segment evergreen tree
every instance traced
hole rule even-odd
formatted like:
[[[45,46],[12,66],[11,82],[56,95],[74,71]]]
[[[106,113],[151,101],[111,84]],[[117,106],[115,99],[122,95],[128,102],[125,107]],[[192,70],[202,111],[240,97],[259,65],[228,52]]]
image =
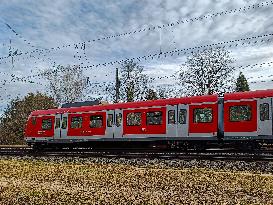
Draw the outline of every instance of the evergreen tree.
[[[249,86],[247,80],[241,71],[238,78],[237,77],[236,88],[236,92],[243,92],[251,90],[249,88]]]

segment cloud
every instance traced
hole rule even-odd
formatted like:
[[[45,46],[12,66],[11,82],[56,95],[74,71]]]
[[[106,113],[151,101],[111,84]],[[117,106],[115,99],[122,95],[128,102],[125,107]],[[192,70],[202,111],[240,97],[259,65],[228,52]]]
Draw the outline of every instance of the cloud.
[[[2,0],[0,6],[1,19],[10,25],[29,42],[38,47],[48,48],[71,44],[84,41],[131,31],[153,25],[157,25],[200,16],[250,5],[261,2],[257,0],[230,0],[220,1],[216,0],[180,1],[170,0],[166,1],[160,0],[122,0],[116,1],[106,0],[102,1],[96,0],[91,1],[85,0],[78,1],[72,0],[57,0],[53,3],[46,0],[35,1],[31,0]],[[82,50],[71,47],[52,52],[39,55],[33,54],[35,58],[27,56],[15,57],[14,66],[9,62],[0,64],[0,71],[6,73],[0,76],[0,81],[8,79],[7,75],[15,74],[20,76],[27,75],[52,67],[53,63],[66,65],[83,63],[89,65],[107,62],[151,54],[159,52],[160,48],[164,51],[187,48],[263,34],[270,33],[273,15],[272,5],[243,12],[239,12],[193,22],[181,24],[163,29],[161,33],[162,40],[160,43],[160,32],[156,30],[151,32],[143,32],[132,35],[87,44],[85,54]],[[272,41],[266,43],[239,47],[230,49],[236,61],[235,66],[260,63],[272,61]],[[141,62],[139,63],[145,66],[145,71],[151,75],[166,75],[180,67],[187,56],[175,56]],[[17,49],[23,52],[27,52],[34,49],[13,33],[0,20],[0,56],[7,56],[11,46],[13,51]],[[95,81],[113,81],[116,66],[111,66],[84,71]],[[10,83],[10,86],[6,86],[7,91],[12,97],[29,92],[45,90],[44,86],[33,87],[33,84]],[[268,68],[266,72],[256,69],[244,70],[247,77],[273,74],[272,69]],[[273,86],[269,83],[258,83],[252,89],[258,88],[265,89]],[[74,55],[87,56],[78,60]],[[3,101],[8,103],[8,97]]]

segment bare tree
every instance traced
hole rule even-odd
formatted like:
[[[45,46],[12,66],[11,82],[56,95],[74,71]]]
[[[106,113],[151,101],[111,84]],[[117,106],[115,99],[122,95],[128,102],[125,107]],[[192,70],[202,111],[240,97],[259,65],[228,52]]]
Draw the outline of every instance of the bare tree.
[[[69,66],[65,67],[61,66],[58,66],[57,69],[52,72],[52,70],[48,70],[44,72],[43,71],[43,75],[49,82],[49,89],[53,97],[58,104],[69,103],[83,100],[85,90],[86,90],[88,83],[88,78],[84,76],[83,71],[79,66]]]
[[[139,100],[145,100],[148,90],[148,85],[151,81],[149,77],[145,74],[143,74],[143,67],[131,60],[126,60],[122,65],[120,70],[119,87],[119,97],[120,101],[125,102],[131,102]],[[108,95],[113,99],[117,98],[115,96],[116,87],[113,85],[106,87],[106,91],[111,95]]]
[[[233,90],[235,80],[234,75],[235,68],[231,64],[235,61],[230,57],[230,52],[222,48],[211,48],[201,51],[197,51],[187,58],[186,64],[182,66],[178,78],[181,89],[180,94],[193,95],[197,95],[212,94],[221,93]]]
[[[148,100],[157,100],[158,98],[158,96],[155,90],[151,89],[148,89],[145,99]]]

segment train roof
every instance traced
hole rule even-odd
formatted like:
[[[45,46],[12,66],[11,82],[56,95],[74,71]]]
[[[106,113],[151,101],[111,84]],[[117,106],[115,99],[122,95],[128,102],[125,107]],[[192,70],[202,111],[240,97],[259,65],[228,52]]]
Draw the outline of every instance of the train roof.
[[[30,114],[33,116],[41,115],[45,115],[68,113],[76,113],[80,112],[97,111],[107,110],[122,109],[138,108],[145,107],[152,107],[169,105],[182,104],[190,104],[194,103],[211,102],[217,102],[218,100],[218,96],[216,95],[208,95],[204,96],[198,96],[186,97],[178,98],[162,99],[156,100],[142,101],[125,103],[121,103],[102,105],[87,106],[79,107],[63,108],[44,110],[40,110],[34,111]]]
[[[260,90],[254,91],[240,92],[232,93],[228,93],[224,95],[224,100],[232,100],[249,99],[260,98],[273,97],[273,89],[269,89],[267,90]]]

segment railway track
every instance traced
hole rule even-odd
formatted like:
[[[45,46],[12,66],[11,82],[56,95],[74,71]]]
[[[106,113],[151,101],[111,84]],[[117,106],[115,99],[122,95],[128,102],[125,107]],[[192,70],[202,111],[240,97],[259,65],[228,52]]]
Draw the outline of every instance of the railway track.
[[[6,146],[4,147],[0,147],[0,156],[21,156],[44,157],[79,157],[83,158],[90,157],[117,158],[139,158],[156,159],[154,158],[163,159],[172,159],[191,160],[195,159],[200,160],[221,160],[244,161],[273,161],[273,150],[260,150],[257,152],[241,152],[229,149],[209,149],[202,152],[197,152],[193,150],[186,152],[153,150],[141,149],[136,150],[112,149],[111,150],[107,149],[94,150],[92,149],[71,149],[53,150],[49,150],[35,151],[28,147],[24,146],[21,147],[17,146],[16,147],[12,146],[10,147]]]

